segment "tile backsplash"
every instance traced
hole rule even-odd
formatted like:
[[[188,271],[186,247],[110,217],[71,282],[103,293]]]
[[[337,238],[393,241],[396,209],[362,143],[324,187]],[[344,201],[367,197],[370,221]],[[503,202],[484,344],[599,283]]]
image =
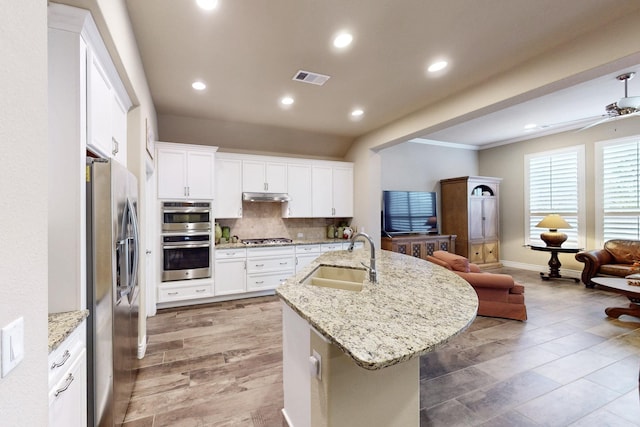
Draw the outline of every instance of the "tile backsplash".
[[[327,226],[333,224],[337,226],[345,223],[349,225],[351,218],[282,218],[282,204],[275,202],[243,202],[243,218],[235,219],[220,219],[215,221],[221,225],[230,227],[231,235],[237,235],[240,239],[263,238],[288,238],[298,240],[315,240],[325,238]],[[298,233],[302,233],[302,237],[298,237]]]

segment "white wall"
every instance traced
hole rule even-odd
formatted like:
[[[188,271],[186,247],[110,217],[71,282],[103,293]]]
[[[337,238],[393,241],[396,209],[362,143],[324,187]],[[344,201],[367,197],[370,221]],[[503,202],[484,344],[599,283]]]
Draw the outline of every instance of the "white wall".
[[[439,180],[461,176],[478,175],[478,160],[477,151],[472,150],[417,143],[404,143],[380,151],[382,169],[381,170],[381,182],[382,190],[423,191],[439,191]]]
[[[4,1],[0,21],[0,79],[3,83],[0,103],[0,222],[0,327],[19,317],[25,317],[25,358],[7,377],[0,379],[0,424],[10,426],[45,426],[48,419],[47,372],[47,203],[47,5],[45,1]]]

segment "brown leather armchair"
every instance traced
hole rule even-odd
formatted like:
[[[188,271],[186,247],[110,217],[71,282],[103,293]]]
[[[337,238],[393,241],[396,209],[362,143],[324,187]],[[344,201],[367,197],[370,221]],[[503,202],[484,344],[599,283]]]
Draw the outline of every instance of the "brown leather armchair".
[[[630,274],[640,271],[640,241],[632,240],[608,240],[602,249],[598,249],[580,252],[574,256],[577,260],[585,264],[583,270],[581,278],[586,287],[593,287],[592,278],[598,276],[624,277]]]

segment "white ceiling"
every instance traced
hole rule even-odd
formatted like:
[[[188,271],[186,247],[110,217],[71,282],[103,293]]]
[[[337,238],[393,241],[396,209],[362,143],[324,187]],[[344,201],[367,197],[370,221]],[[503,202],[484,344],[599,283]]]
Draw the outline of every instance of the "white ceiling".
[[[349,141],[420,109],[489,79],[571,40],[640,9],[640,1],[632,0],[460,0],[438,1],[411,0],[221,0],[213,12],[202,12],[192,0],[125,0],[128,9],[156,109],[158,114],[264,125],[344,137]],[[623,96],[624,85],[614,78],[626,67],[565,90],[560,82],[553,93],[431,134],[425,133],[424,138],[480,146],[505,143],[533,136],[535,132],[523,133],[523,126],[528,123],[552,126],[539,132],[560,131],[559,123],[603,115],[605,106]],[[322,87],[292,81],[293,74],[299,69],[330,75],[329,81]],[[339,52],[331,46],[332,35],[343,29],[353,31],[354,43],[344,51]],[[427,76],[425,69],[430,62],[445,57],[451,66],[437,76]],[[287,93],[297,99],[291,109],[280,108],[277,100]],[[356,106],[362,107],[366,113],[360,121],[349,120],[349,111]],[[640,95],[640,75],[630,82],[630,95]],[[204,92],[195,92],[190,85],[197,78],[209,85]]]

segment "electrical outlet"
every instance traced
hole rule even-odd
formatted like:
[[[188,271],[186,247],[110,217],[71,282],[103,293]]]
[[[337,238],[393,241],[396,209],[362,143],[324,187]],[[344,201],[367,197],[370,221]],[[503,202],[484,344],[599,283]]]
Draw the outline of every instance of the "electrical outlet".
[[[10,371],[18,365],[24,359],[24,318],[20,317],[3,328],[1,332],[1,340],[2,344],[1,351],[1,362],[2,366],[1,371],[1,376],[6,377]]]

